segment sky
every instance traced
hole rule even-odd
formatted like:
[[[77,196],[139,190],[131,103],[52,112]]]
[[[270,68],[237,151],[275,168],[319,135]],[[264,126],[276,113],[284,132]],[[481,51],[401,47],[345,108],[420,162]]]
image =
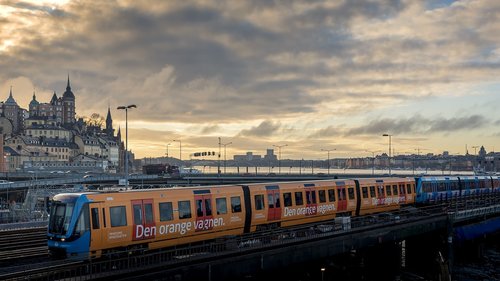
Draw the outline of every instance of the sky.
[[[381,135],[391,134],[391,144],[396,154],[440,154],[444,151],[454,154],[474,153],[483,145],[488,152],[500,149],[500,0],[419,1],[409,0],[281,1],[259,0],[250,1],[212,0],[182,1],[137,1],[133,0],[85,1],[59,0],[22,1],[0,0],[0,100],[7,100],[11,85],[14,98],[21,107],[27,108],[34,91],[39,102],[49,102],[54,90],[60,97],[65,90],[68,74],[75,95],[77,116],[105,115],[110,107],[115,128],[125,129],[125,113],[115,109],[121,105],[137,104],[128,113],[128,145],[138,158],[165,156],[168,148],[169,156],[178,157],[181,143],[183,159],[188,159],[193,152],[218,151],[220,137],[229,159],[235,154],[250,152],[262,156],[269,147],[280,151],[283,159],[326,159],[328,149],[331,158],[365,157],[388,152],[389,138]]]

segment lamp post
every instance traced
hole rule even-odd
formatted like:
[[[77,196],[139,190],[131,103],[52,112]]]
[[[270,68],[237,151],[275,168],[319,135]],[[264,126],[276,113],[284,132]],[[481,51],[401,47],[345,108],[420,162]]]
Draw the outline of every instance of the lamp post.
[[[328,175],[330,175],[330,151],[334,151],[337,149],[321,149],[321,151],[327,151],[327,158],[328,164],[327,162]]]
[[[179,142],[179,159],[181,163],[182,166],[182,144],[181,140],[172,140],[175,142]]]
[[[379,150],[375,151],[370,151],[366,150],[366,152],[368,152],[372,153],[372,177],[374,174],[374,169],[375,157],[375,153],[379,152]]]
[[[224,174],[226,174],[226,146],[232,144],[232,142],[227,143],[223,144],[225,143],[220,144],[224,146]]]
[[[388,160],[389,159],[388,163],[389,171],[389,176],[391,176],[391,139],[393,135],[388,134],[384,134],[381,136],[388,137],[389,137],[389,156]]]
[[[166,156],[168,160],[169,154],[169,148],[168,147],[172,144],[170,143],[169,142],[166,146]]]
[[[137,108],[137,106],[133,104],[125,106],[118,106],[117,109],[120,110],[125,110],[126,116],[126,139],[125,162],[125,188],[127,191],[129,182],[128,181],[128,137],[128,109],[135,108]]]
[[[286,144],[282,145],[273,145],[273,147],[277,147],[278,149],[278,157],[279,155],[278,164],[279,165],[278,174],[282,173],[280,172],[281,168],[281,148],[284,147],[289,146]]]
[[[324,281],[324,273],[326,269],[325,268],[321,268],[321,280]]]

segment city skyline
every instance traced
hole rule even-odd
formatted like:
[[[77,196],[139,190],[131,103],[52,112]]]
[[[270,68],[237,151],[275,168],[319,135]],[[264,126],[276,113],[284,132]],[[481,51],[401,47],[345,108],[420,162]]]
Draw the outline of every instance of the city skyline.
[[[500,5],[499,1],[348,1],[322,2],[292,1],[288,3],[262,1],[150,1],[143,3],[132,1],[8,1],[0,1],[0,21],[4,27],[0,32],[0,101],[6,101],[11,85],[14,98],[21,107],[26,108],[35,91],[38,100],[49,101],[55,90],[59,96],[64,92],[68,73],[76,100],[76,114],[84,117],[98,112],[102,117],[111,108],[115,128],[125,128],[125,114],[115,109],[122,104],[137,104],[128,114],[129,147],[138,158],[165,155],[168,143],[169,154],[178,158],[180,139],[184,159],[194,152],[218,150],[218,137],[227,144],[227,157],[249,151],[259,154],[274,146],[284,146],[281,152],[283,158],[326,159],[326,150],[331,150],[331,158],[372,156],[372,152],[388,153],[389,139],[382,134],[391,134],[391,146],[399,154],[435,153],[465,154],[466,144],[471,155],[476,147],[484,146],[488,152],[494,151],[500,137],[499,88],[500,50],[498,34]]]

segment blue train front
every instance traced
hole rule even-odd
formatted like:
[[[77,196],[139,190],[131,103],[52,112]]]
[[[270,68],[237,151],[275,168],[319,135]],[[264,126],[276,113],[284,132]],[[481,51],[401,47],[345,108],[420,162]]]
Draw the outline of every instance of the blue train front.
[[[76,193],[74,194],[59,194],[54,196],[51,209],[47,235],[48,239],[48,248],[51,256],[55,257],[72,258],[70,257],[83,258],[88,257],[90,244],[90,234],[89,205],[89,201],[85,195]]]

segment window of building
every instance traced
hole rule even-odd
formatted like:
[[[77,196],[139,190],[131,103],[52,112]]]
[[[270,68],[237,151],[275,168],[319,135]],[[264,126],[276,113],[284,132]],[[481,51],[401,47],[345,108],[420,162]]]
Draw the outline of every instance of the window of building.
[[[184,219],[191,218],[191,212],[190,201],[188,200],[184,201],[179,201],[178,204],[179,219]]]
[[[126,216],[126,207],[124,206],[118,206],[114,207],[110,207],[110,213],[111,227],[116,227],[125,226],[127,225]]]

